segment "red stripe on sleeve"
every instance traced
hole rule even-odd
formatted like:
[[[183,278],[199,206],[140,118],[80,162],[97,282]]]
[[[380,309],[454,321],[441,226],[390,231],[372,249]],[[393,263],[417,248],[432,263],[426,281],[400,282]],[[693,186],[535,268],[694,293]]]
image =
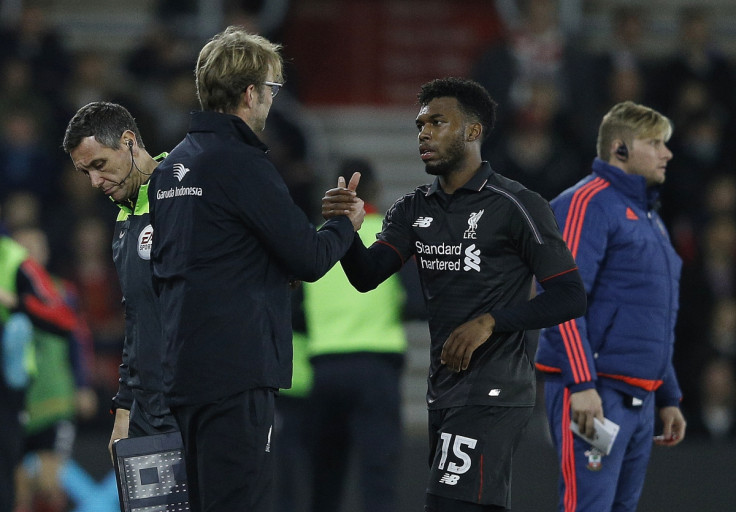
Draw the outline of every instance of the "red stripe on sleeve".
[[[590,370],[582,343],[582,339],[578,327],[577,322],[573,319],[560,325],[560,329],[563,339],[569,360],[573,369],[573,375],[575,383],[591,381],[592,378]]]
[[[563,233],[563,238],[566,242],[574,258],[576,258],[583,224],[588,205],[590,201],[596,194],[610,185],[609,183],[601,178],[597,178],[579,189],[573,196],[568,212]]]

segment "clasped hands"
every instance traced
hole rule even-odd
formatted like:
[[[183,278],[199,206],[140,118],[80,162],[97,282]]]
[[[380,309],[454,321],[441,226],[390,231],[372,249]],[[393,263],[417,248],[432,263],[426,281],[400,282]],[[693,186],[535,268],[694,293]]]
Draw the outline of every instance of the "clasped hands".
[[[355,172],[346,186],[344,177],[339,177],[337,187],[329,190],[325,194],[322,200],[322,215],[325,220],[341,215],[346,215],[350,220],[356,232],[361,228],[365,216],[364,201],[358,197],[356,191],[361,175],[359,172]]]

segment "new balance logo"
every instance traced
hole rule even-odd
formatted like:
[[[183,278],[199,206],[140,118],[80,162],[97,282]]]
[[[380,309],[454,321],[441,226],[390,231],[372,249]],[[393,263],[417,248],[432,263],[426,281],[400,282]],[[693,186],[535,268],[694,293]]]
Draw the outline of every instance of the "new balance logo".
[[[190,170],[180,163],[176,163],[173,167],[173,173],[176,178],[181,182],[184,177]]]
[[[639,220],[639,218],[633,210],[629,207],[627,207],[626,212],[626,218],[630,220]]]
[[[447,473],[445,473],[438,482],[453,486],[457,484],[460,478],[460,475],[455,475]]]
[[[420,227],[424,228],[429,227],[433,220],[433,218],[431,217],[420,217],[416,219],[416,220],[413,224],[414,227]]]

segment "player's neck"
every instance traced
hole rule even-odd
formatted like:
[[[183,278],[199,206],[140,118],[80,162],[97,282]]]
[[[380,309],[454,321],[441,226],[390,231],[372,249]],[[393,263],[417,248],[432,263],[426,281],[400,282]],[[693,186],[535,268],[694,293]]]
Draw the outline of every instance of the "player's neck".
[[[447,194],[452,194],[468,182],[476,173],[479,169],[482,162],[480,158],[473,158],[464,162],[455,169],[439,177],[442,190]]]

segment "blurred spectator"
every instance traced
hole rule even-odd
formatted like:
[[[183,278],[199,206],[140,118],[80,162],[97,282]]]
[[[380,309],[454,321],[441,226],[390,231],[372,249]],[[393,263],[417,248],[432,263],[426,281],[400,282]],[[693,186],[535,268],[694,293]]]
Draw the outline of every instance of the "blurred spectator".
[[[647,103],[646,98],[648,83],[653,73],[654,63],[646,54],[646,48],[643,38],[645,28],[650,21],[649,12],[643,6],[621,5],[612,9],[611,16],[612,24],[610,34],[611,38],[604,50],[594,57],[592,65],[594,84],[589,93],[596,96],[595,103],[596,109],[586,122],[590,123],[589,133],[595,134],[598,121],[613,105],[627,100],[639,103]],[[591,147],[595,146],[595,140],[589,140]]]
[[[119,301],[122,296],[110,251],[110,231],[106,224],[97,217],[85,217],[80,219],[73,234],[75,255],[72,279],[78,287],[81,299],[80,304],[80,311],[87,320],[93,336],[97,362],[94,375],[95,385],[101,388],[107,396],[113,396],[118,388],[118,367],[121,361],[121,357],[124,334],[124,319],[122,306]]]
[[[630,101],[639,102],[643,101],[645,90],[645,78],[637,68],[613,68],[607,78],[607,87],[603,90],[608,92],[604,102],[607,106],[625,101]]]
[[[0,200],[4,200],[13,191],[27,191],[37,196],[44,206],[50,205],[57,198],[58,176],[54,154],[48,150],[47,140],[43,138],[39,123],[31,111],[18,107],[4,116],[0,121],[0,184]]]
[[[679,15],[679,32],[676,37],[680,48],[673,56],[665,59],[661,66],[652,96],[652,100],[665,111],[670,112],[675,105],[683,87],[691,81],[701,82],[706,88],[713,101],[728,112],[733,113],[735,103],[733,93],[735,82],[734,70],[722,49],[716,46],[711,36],[711,12],[707,6],[686,6],[681,9]]]
[[[699,184],[696,189],[689,189],[687,197],[683,194],[679,196],[681,201],[696,202],[699,206],[691,216],[679,215],[679,209],[672,209],[667,218],[670,219],[672,239],[678,253],[683,258],[685,265],[689,265],[697,258],[701,248],[702,240],[697,237],[702,236],[702,230],[709,220],[721,217],[736,219],[736,177],[729,173],[722,173],[714,176],[703,185]],[[692,190],[701,189],[700,193],[693,194]],[[686,207],[682,211],[689,211]]]
[[[588,174],[576,146],[560,133],[558,125],[558,91],[545,82],[536,82],[530,85],[529,97],[524,103],[516,106],[508,132],[502,135],[503,143],[498,147],[484,156],[491,164],[494,169],[509,178],[517,181],[539,193],[545,199],[550,200],[584,176]]]
[[[61,335],[38,328],[34,328],[33,343],[36,365],[35,373],[27,390],[25,399],[24,446],[25,460],[16,473],[17,511],[42,510],[46,512],[63,512],[68,504],[68,498],[57,475],[61,467],[71,456],[76,433],[76,418],[90,418],[97,411],[97,398],[90,386],[89,373],[91,369],[91,342],[88,329],[78,316],[74,330],[70,334]],[[43,266],[48,263],[49,249],[45,233],[36,227],[25,227],[13,231],[13,238],[27,250],[30,257]],[[71,283],[52,276],[52,283],[71,310],[76,308],[76,291]]]
[[[683,408],[691,414],[696,413],[700,409],[699,399],[700,379],[704,366],[714,351],[711,340],[717,332],[719,337],[723,337],[723,316],[715,314],[719,302],[736,298],[736,222],[731,215],[719,215],[710,219],[698,229],[696,238],[698,251],[694,259],[684,261],[681,280],[680,301],[680,309],[676,333],[677,342],[675,347],[674,362],[684,393]],[[707,323],[707,319],[718,320]],[[718,326],[717,330],[713,329],[714,324]]]
[[[484,52],[473,66],[471,76],[488,90],[493,98],[498,102],[497,131],[504,132],[507,124],[512,122],[514,110],[527,101],[533,83],[546,82],[549,87],[556,89],[559,98],[560,114],[574,129],[574,136],[584,138],[587,127],[584,121],[589,118],[591,110],[595,107],[595,95],[589,92],[592,75],[591,56],[583,50],[582,45],[575,44],[561,29],[558,18],[559,4],[558,0],[521,0],[520,4],[521,18],[517,25],[511,27],[504,41],[494,44]]]
[[[31,66],[28,61],[18,58],[6,58],[2,65],[2,73],[0,73],[0,119],[21,108],[31,113],[39,124],[43,141],[46,147],[53,147],[52,143],[57,137],[62,125],[61,121],[63,113],[59,105],[43,94],[38,92],[34,85]]]
[[[193,73],[196,56],[196,51],[191,44],[170,26],[164,23],[157,23],[150,28],[143,40],[126,55],[124,61],[126,70],[137,83],[150,84],[160,84],[166,82],[170,74],[185,70],[190,70],[190,80],[193,81]]]
[[[41,205],[38,197],[29,192],[23,191],[9,193],[5,199],[2,210],[3,214],[2,220],[8,231],[12,233],[18,229],[25,227],[30,227],[41,226]]]
[[[679,135],[673,140],[672,147],[677,156],[668,167],[667,184],[663,189],[663,202],[665,206],[662,212],[665,223],[673,226],[680,222],[695,222],[708,207],[702,193],[693,193],[702,188],[703,183],[708,183],[718,175],[726,172],[730,163],[724,151],[726,144],[726,118],[711,108],[704,108],[680,117],[677,108],[674,114],[681,118],[673,120],[679,128]],[[693,84],[697,90],[700,85]]]
[[[717,355],[731,360],[736,362],[736,299],[729,297],[720,300],[715,304],[711,318],[709,337],[709,344],[712,349]]]
[[[91,102],[98,101],[108,101],[124,105],[132,114],[144,133],[155,133],[154,113],[149,113],[142,102],[142,96],[137,86],[133,86],[129,76],[105,54],[94,50],[77,52],[71,77],[65,92],[65,104],[68,112],[64,119],[69,119],[76,110]],[[59,133],[64,133],[62,128]]]
[[[51,248],[51,260],[48,267],[56,273],[71,280],[75,280],[78,253],[74,234],[81,219],[89,217],[97,217],[109,227],[107,233],[111,233],[117,209],[113,202],[88,185],[89,181],[82,173],[75,169],[70,159],[65,158],[58,172],[60,180],[59,196],[64,198],[64,203],[59,205],[45,218],[44,227],[48,235]]]
[[[273,41],[279,41],[283,39],[281,32],[284,20],[290,6],[290,0],[224,0],[223,5],[224,17],[223,26],[234,25],[244,26],[248,31],[257,33]]]
[[[0,510],[7,512],[12,510],[14,502],[14,472],[20,457],[23,444],[20,416],[24,401],[24,396],[35,362],[29,347],[33,336],[33,329],[39,329],[56,335],[67,336],[77,324],[76,316],[55,290],[48,275],[42,266],[29,257],[27,251],[5,233],[4,228],[0,227],[0,325],[2,329],[2,350],[0,358],[0,422],[2,434],[0,438]]]
[[[190,111],[199,109],[194,82],[194,67],[198,49],[179,31],[168,22],[154,24],[140,44],[134,47],[125,57],[125,69],[131,78],[135,79],[137,104],[121,98],[122,102],[136,117],[137,123],[144,125],[148,146],[159,151],[170,151],[183,137],[188,129]]]
[[[310,146],[313,142],[308,135],[309,131],[304,125],[304,120],[300,104],[284,90],[279,97],[279,102],[275,102],[271,109],[265,129],[262,133],[262,140],[269,148],[268,156],[283,178],[295,203],[305,212],[310,220],[316,223],[320,222],[320,206],[315,173],[310,163]]]
[[[358,469],[361,509],[365,512],[398,512],[398,468],[396,462],[400,458],[402,433],[401,414],[401,378],[407,342],[402,323],[402,310],[406,295],[398,275],[394,275],[367,293],[360,293],[353,288],[340,266],[335,266],[317,282],[304,284],[304,307],[307,328],[308,350],[314,374],[314,380],[304,425],[308,429],[311,474],[312,512],[339,512],[351,459],[355,457]],[[384,217],[374,209],[380,193],[380,183],[371,164],[367,161],[348,159],[341,164],[337,176],[349,177],[354,172],[361,172],[360,196],[365,202],[366,217],[359,234],[366,245],[374,243]]]
[[[699,389],[701,400],[701,406],[698,414],[691,417],[691,421],[688,427],[689,433],[698,437],[704,437],[713,441],[736,440],[736,374],[733,361],[719,356],[711,360],[704,366]]]
[[[703,267],[705,279],[703,283],[714,299],[736,296],[736,223],[732,217],[720,216],[709,221],[705,228],[703,244]]]
[[[0,61],[14,58],[24,60],[30,64],[32,72],[32,83],[35,90],[55,102],[60,101],[59,91],[63,91],[71,66],[71,57],[63,45],[61,35],[47,25],[44,8],[37,1],[23,2],[20,18],[18,23],[3,30],[0,34],[0,46],[3,50],[0,54]]]
[[[600,84],[605,84],[607,77],[617,70],[637,70],[646,76],[650,72],[653,64],[647,55],[647,51],[643,38],[645,28],[651,20],[648,11],[641,6],[627,5],[621,5],[613,8],[611,15],[612,24],[610,34],[611,38],[604,51],[596,57],[595,64],[596,70],[602,78]]]
[[[194,110],[199,110],[192,70],[188,68],[171,72],[165,81],[148,88],[147,93],[142,97],[147,113],[156,120],[153,132],[147,138],[147,146],[157,149],[153,153],[159,151],[169,151],[178,144],[186,134],[189,126],[190,112]]]
[[[274,510],[278,512],[307,512],[309,504],[304,497],[309,495],[309,481],[307,477],[312,471],[309,463],[308,440],[309,403],[308,398],[313,382],[313,371],[309,361],[307,329],[303,307],[304,291],[303,285],[298,285],[292,292],[293,367],[291,388],[280,390],[276,400],[273,436],[275,441],[273,447],[275,462],[275,485],[277,490]]]
[[[714,177],[706,183],[705,190],[705,211],[701,213],[710,218],[722,215],[736,217],[736,177],[731,173],[723,173]]]

